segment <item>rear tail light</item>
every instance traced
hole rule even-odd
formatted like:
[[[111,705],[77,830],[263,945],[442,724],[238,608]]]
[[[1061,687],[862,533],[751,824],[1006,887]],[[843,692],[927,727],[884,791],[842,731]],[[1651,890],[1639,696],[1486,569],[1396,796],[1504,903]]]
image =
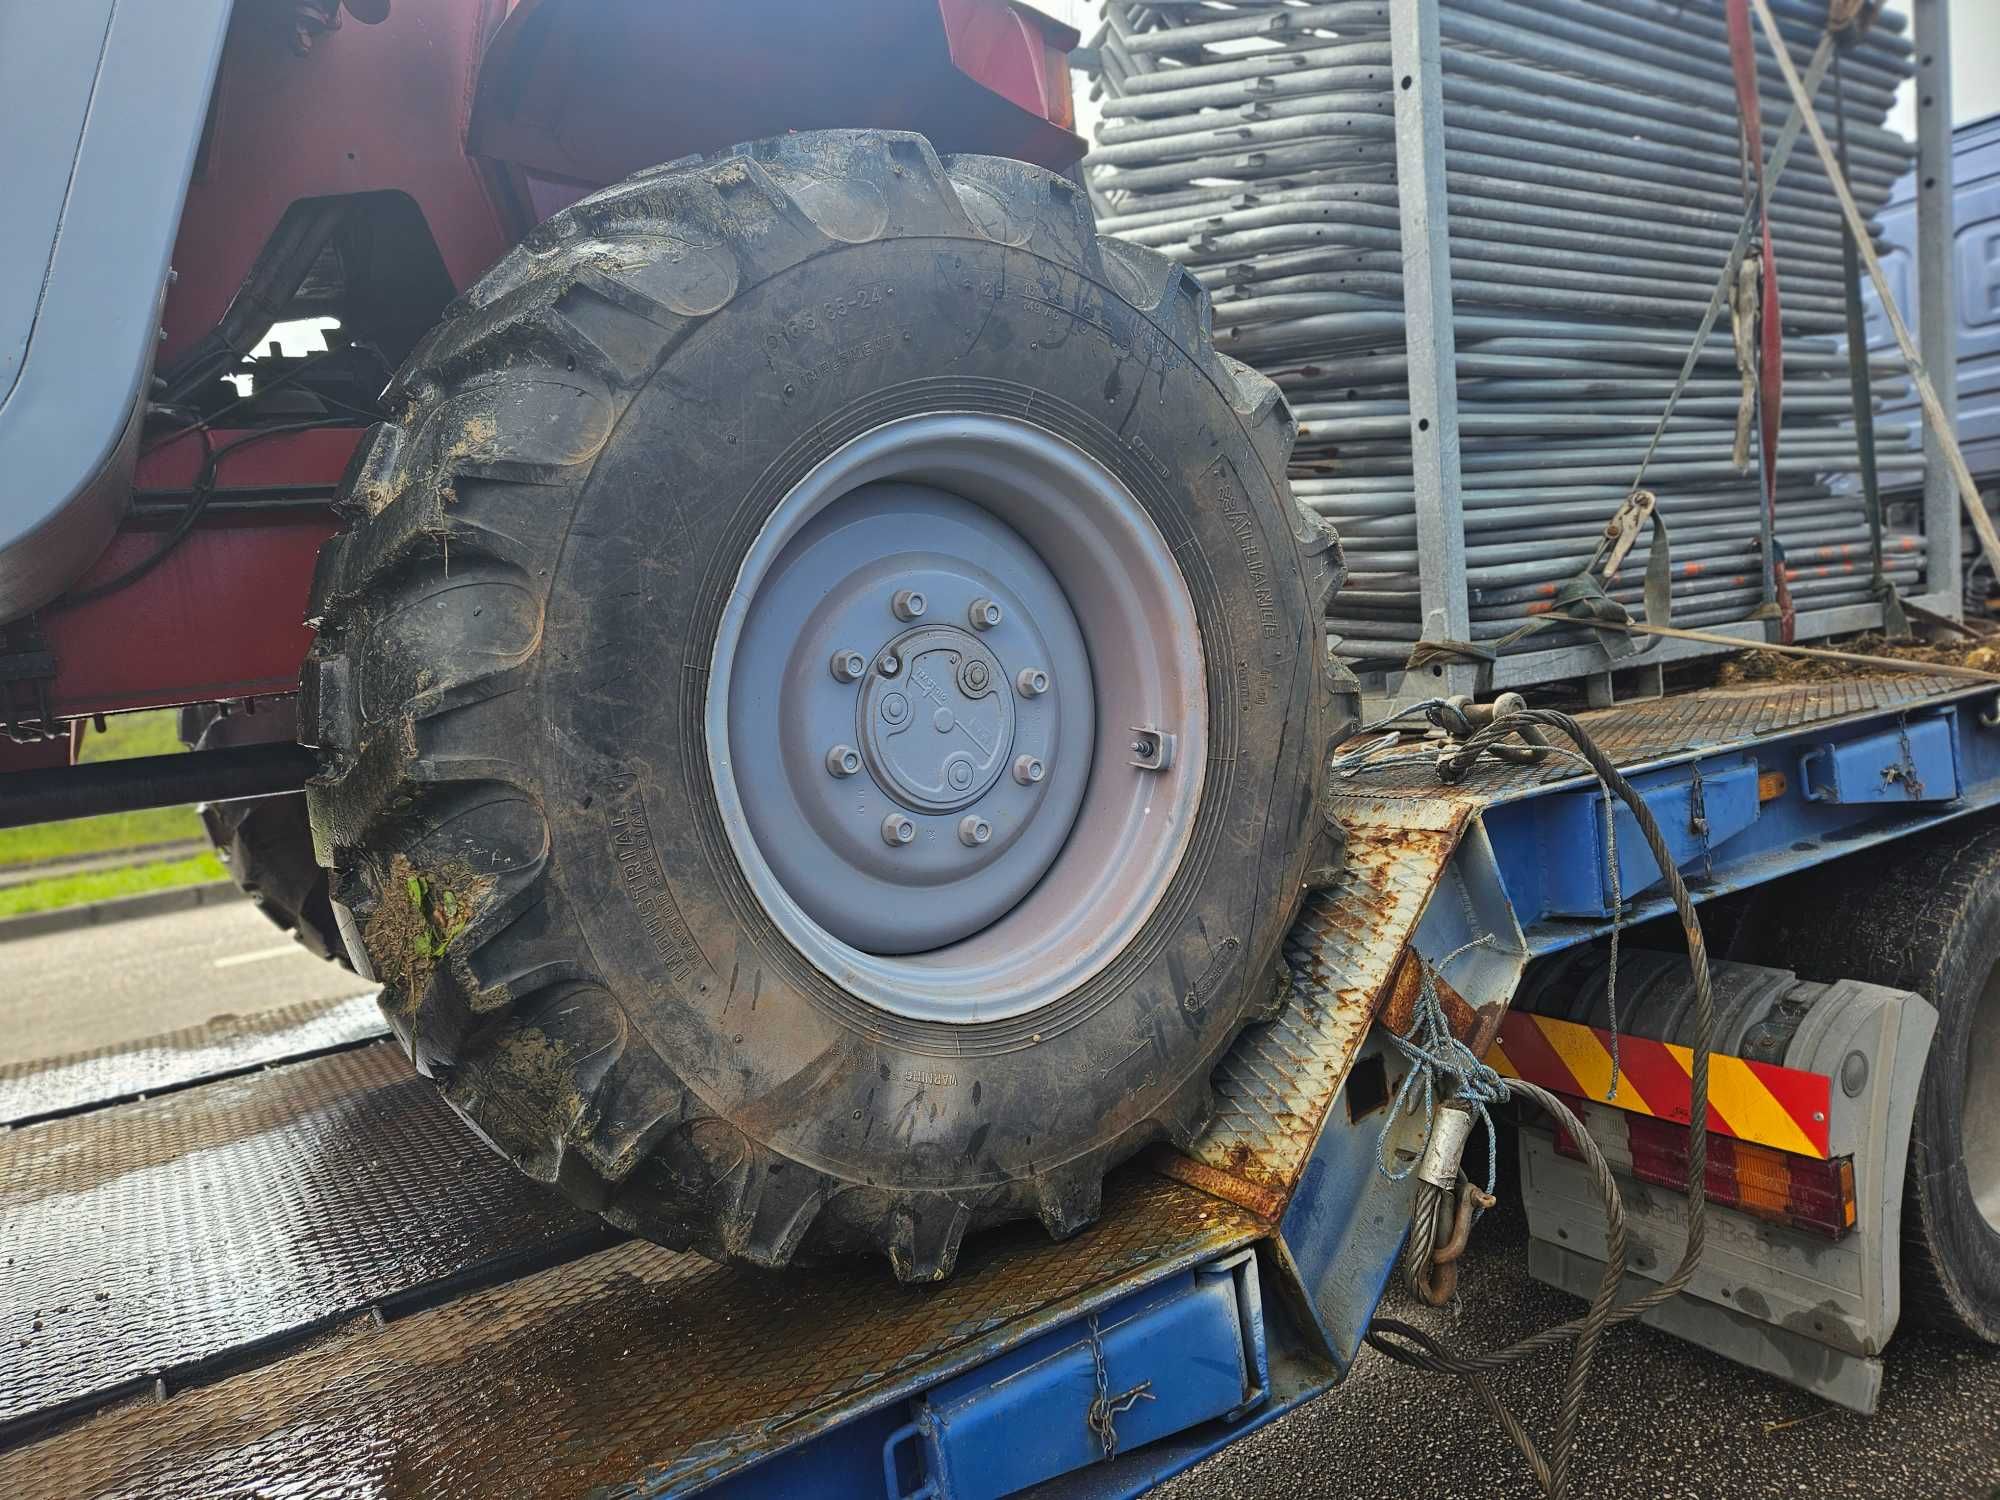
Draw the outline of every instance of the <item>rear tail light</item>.
[[[1852,1157],[1821,1159],[1778,1151],[1710,1132],[1704,1186],[1709,1200],[1774,1223],[1838,1240],[1856,1224],[1855,1181]],[[1649,1184],[1686,1192],[1689,1132],[1686,1127],[1656,1118],[1625,1114],[1633,1176]],[[1556,1146],[1560,1154],[1581,1160],[1581,1153],[1565,1128],[1557,1127]]]

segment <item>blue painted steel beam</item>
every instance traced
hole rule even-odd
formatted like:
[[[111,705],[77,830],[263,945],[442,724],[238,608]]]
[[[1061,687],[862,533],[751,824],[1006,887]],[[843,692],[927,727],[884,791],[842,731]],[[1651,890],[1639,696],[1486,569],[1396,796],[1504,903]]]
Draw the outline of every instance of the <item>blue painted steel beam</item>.
[[[882,1447],[886,1500],[992,1500],[1104,1459],[1107,1448],[1144,1445],[1208,1420],[1234,1417],[1265,1402],[1269,1379],[1254,1253],[1243,1251],[1171,1277],[926,1392],[908,1423],[889,1435]]]
[[[1651,807],[1697,901],[1758,885],[1833,858],[2000,806],[2000,729],[1985,722],[1993,700],[1989,691],[1909,711],[1819,725],[1627,769],[1626,775]],[[1538,956],[1593,939],[1610,929],[1612,912],[1602,792],[1594,783],[1565,782],[1488,806],[1482,819],[1531,952]],[[1615,832],[1626,923],[1671,911],[1671,903],[1627,809],[1619,808]]]
[[[1229,1429],[1270,1400],[1271,1370],[1266,1341],[1267,1311],[1255,1252],[1243,1249],[1191,1268],[1162,1267],[1160,1278],[907,1399],[867,1413],[704,1491],[719,1496],[847,1497],[876,1493],[888,1500],[992,1500],[1106,1460],[1106,1449],[1141,1448],[1196,1428]]]
[[[1390,1106],[1409,1064],[1380,1026],[1371,1027],[1320,1126],[1309,1158],[1283,1210],[1272,1253],[1295,1279],[1328,1356],[1343,1373],[1352,1361],[1407,1236],[1417,1185],[1411,1172],[1429,1126],[1421,1112],[1392,1119]],[[1513,914],[1493,844],[1475,820],[1457,843],[1413,931],[1390,930],[1377,939],[1399,949],[1406,941],[1474,1009],[1503,1004],[1511,998],[1525,963],[1525,942]]]

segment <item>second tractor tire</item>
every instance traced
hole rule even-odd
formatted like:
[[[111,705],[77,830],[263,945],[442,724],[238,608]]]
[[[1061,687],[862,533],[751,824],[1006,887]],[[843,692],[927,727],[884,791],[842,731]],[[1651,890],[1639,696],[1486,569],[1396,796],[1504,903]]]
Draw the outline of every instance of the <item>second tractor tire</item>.
[[[269,921],[293,936],[302,948],[316,957],[351,967],[330,898],[328,872],[317,863],[304,795],[296,794],[200,805],[196,808],[205,830],[231,877]],[[287,740],[295,736],[295,718],[289,699],[255,713],[223,713],[213,705],[182,709],[179,734],[190,751]]]
[[[1899,841],[1885,852],[1852,856],[1784,882],[1751,907],[1735,947],[1747,958],[1785,964],[1811,980],[1850,978],[1918,992],[1936,1007],[1939,1021],[1915,1105],[1902,1217],[1902,1274],[1906,1317],[1987,1343],[2000,1343],[2000,827],[1989,819],[1955,824]]]

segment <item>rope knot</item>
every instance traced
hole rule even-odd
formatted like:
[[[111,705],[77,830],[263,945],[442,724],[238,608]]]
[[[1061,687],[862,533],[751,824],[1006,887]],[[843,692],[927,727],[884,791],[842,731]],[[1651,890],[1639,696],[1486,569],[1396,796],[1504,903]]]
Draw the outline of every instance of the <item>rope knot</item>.
[[[1471,949],[1491,945],[1494,935],[1486,934],[1461,946],[1436,964],[1419,959],[1419,989],[1408,1034],[1389,1033],[1390,1040],[1411,1064],[1399,1086],[1377,1148],[1378,1170],[1390,1181],[1404,1181],[1416,1168],[1414,1161],[1396,1170],[1386,1158],[1391,1125],[1422,1107],[1427,1133],[1435,1123],[1441,1081],[1447,1098],[1470,1106],[1486,1133],[1488,1153],[1485,1193],[1492,1194],[1497,1178],[1497,1138],[1488,1107],[1508,1098],[1508,1084],[1453,1033],[1437,988],[1437,977],[1444,967]]]

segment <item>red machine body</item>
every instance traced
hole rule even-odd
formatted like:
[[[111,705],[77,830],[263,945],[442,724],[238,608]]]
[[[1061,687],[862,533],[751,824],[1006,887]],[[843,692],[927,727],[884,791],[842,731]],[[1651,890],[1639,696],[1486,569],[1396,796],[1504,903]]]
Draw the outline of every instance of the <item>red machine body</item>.
[[[805,0],[350,0],[344,15],[335,0],[238,0],[176,244],[159,359],[164,369],[215,330],[295,204],[364,197],[398,225],[419,225],[430,243],[386,268],[463,290],[541,219],[579,197],[652,164],[794,129],[868,126],[923,131],[940,150],[1008,154],[1061,170],[1078,159],[1066,63],[1076,32],[1009,0],[909,0],[848,6]],[[212,493],[198,524],[151,572],[97,599],[45,615],[40,628],[56,667],[45,712],[57,718],[294,692],[310,635],[301,618],[317,549],[336,526],[329,502],[367,422],[272,434],[229,454],[230,445],[261,431],[219,418],[200,429],[148,437],[137,468],[132,515],[76,591],[116,578],[153,552],[184,509],[212,453]]]

